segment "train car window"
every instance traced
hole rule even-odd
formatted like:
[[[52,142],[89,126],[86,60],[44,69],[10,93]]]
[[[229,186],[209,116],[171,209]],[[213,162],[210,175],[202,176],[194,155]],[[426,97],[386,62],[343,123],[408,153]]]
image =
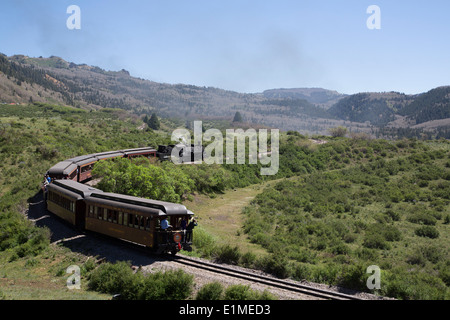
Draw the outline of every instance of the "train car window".
[[[112,214],[113,212],[111,211],[113,210],[107,209],[107,221],[112,222]]]
[[[147,218],[145,217],[141,217],[140,229],[143,230],[145,229],[146,222]]]
[[[135,228],[139,228],[140,220],[140,216],[136,215],[135,214],[134,220],[135,218],[134,222],[134,226]]]
[[[128,214],[128,225],[129,227],[133,227],[134,223],[134,215],[130,214]]]
[[[103,210],[104,212],[103,208],[98,208],[98,218],[99,220],[103,220]]]
[[[117,211],[113,211],[112,217],[112,221],[113,223],[117,223],[118,216],[118,212]]]
[[[94,212],[92,217],[97,219],[98,217],[98,207],[94,207]]]
[[[123,224],[123,214],[122,212],[118,212],[118,224],[121,225]]]
[[[147,218],[146,219],[145,230],[149,231],[150,229],[151,218],[149,217]]]
[[[94,215],[94,206],[90,205],[89,207],[89,211],[87,212],[89,212],[88,216],[91,217],[95,216]]]
[[[123,225],[127,226],[128,222],[128,214],[124,213],[123,214]]]

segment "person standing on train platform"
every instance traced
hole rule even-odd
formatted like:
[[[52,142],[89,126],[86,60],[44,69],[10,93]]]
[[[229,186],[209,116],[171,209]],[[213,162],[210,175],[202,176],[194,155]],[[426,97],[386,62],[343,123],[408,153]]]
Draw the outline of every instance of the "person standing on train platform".
[[[160,224],[161,231],[163,231],[162,234],[162,242],[165,243],[168,241],[167,229],[172,227],[167,220],[167,217],[162,217]]]
[[[180,229],[183,233],[183,238],[182,242],[185,242],[186,237],[186,233],[187,223],[186,217],[182,217],[182,219],[180,223]]]
[[[191,242],[192,240],[192,234],[194,227],[198,225],[195,219],[193,219],[188,225],[186,228],[186,242]]]

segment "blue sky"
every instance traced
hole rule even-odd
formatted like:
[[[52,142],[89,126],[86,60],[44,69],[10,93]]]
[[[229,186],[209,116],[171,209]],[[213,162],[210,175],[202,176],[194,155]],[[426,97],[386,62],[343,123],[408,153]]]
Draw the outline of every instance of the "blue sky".
[[[189,84],[215,87],[242,92],[259,92],[274,88],[321,87],[349,94],[367,91],[397,91],[407,93],[420,93],[442,85],[450,85],[450,1],[442,0],[424,1],[386,0],[315,0],[279,0],[275,1],[257,0],[131,0],[123,1],[101,0],[7,0],[2,2],[0,14],[0,51],[6,55],[23,54],[34,57],[55,55],[72,62],[95,65],[107,70],[127,69],[134,76],[159,82]],[[78,5],[81,10],[81,30],[69,30],[65,24],[70,15],[66,13],[68,5]],[[381,30],[369,30],[365,21],[371,16],[365,12],[370,5],[377,5],[381,10]]]

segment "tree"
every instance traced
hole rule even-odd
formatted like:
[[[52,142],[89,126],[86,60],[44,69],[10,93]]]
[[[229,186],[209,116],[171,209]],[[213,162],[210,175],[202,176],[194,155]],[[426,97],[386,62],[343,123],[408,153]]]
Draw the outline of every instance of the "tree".
[[[241,116],[240,112],[236,112],[234,117],[233,122],[241,122],[243,121],[242,114]]]
[[[331,128],[328,130],[332,137],[344,137],[347,133],[347,128],[340,126],[339,127]]]
[[[151,117],[147,123],[150,128],[156,130],[158,130],[160,127],[160,122],[156,114],[157,113],[153,113]]]

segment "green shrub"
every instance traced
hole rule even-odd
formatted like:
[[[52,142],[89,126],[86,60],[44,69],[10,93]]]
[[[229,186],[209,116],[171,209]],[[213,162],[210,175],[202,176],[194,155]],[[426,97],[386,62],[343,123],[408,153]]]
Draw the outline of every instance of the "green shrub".
[[[237,246],[233,247],[227,244],[219,247],[214,250],[214,254],[213,255],[216,261],[220,263],[234,264],[238,264],[242,254]]]
[[[365,248],[366,247],[362,247],[356,250],[355,251],[355,256],[359,258],[366,261],[374,261],[378,259],[379,255],[377,250],[373,249]]]
[[[321,265],[315,266],[311,268],[310,279],[315,282],[327,284],[336,284],[339,276],[340,271],[338,266],[333,263],[332,263],[325,265]]]
[[[100,266],[90,273],[88,288],[91,290],[112,294],[120,294],[121,298],[125,300],[180,300],[185,299],[192,293],[193,287],[193,276],[185,273],[181,270],[163,272],[159,272],[152,274],[144,275],[140,272],[134,273],[128,262],[118,262],[114,264],[107,263]]]
[[[346,233],[348,234],[344,235],[343,240],[347,243],[352,243],[356,241],[357,237],[355,234],[351,233]]]
[[[143,280],[138,292],[137,297],[140,300],[183,300],[188,298],[192,292],[193,288],[193,276],[185,273],[180,269],[173,271],[159,272],[152,274],[146,275]]]
[[[299,264],[294,267],[292,277],[297,280],[302,280],[309,279],[311,274],[311,270],[310,269],[307,265],[302,263],[303,264]]]
[[[288,277],[291,273],[286,257],[281,254],[272,254],[272,255],[262,258],[256,262],[257,267],[262,270],[275,276],[283,279]]]
[[[253,267],[256,261],[256,254],[253,253],[249,251],[243,254],[242,253],[241,260],[241,264],[245,267]]]
[[[366,232],[364,239],[363,244],[366,248],[379,249],[390,249],[390,245],[385,241],[399,241],[401,238],[401,234],[399,230],[394,226],[377,223],[378,224],[373,224],[369,226]]]
[[[367,278],[366,269],[361,265],[344,265],[338,279],[338,284],[344,287],[348,288],[357,289],[363,291],[367,290],[366,282]]]
[[[366,234],[364,238],[363,244],[366,248],[377,249],[389,249],[390,247],[389,245],[381,234],[377,234],[371,233],[370,234]]]
[[[412,273],[406,270],[397,268],[393,270],[384,272],[382,276],[381,294],[387,296],[394,297],[398,299],[411,300],[442,300],[446,299],[446,293],[448,289],[443,281],[439,278],[427,273]]]
[[[436,264],[440,261],[445,258],[445,253],[441,247],[434,245],[425,245],[427,246],[423,246],[418,249],[424,257],[425,258],[429,261],[434,264]]]
[[[409,217],[406,219],[410,222],[418,224],[433,225],[435,225],[437,221],[436,218],[429,214],[425,212],[418,212],[414,213]]]
[[[444,224],[450,224],[450,214],[447,214],[444,219]]]
[[[89,280],[88,288],[95,291],[112,294],[121,294],[124,299],[130,299],[135,298],[135,294],[132,294],[133,290],[132,288],[136,286],[140,279],[135,276],[130,266],[130,263],[124,262],[118,262],[114,264],[106,263],[101,265],[91,273]]]
[[[415,234],[421,237],[426,237],[434,239],[439,237],[439,231],[434,227],[426,225],[427,226],[423,226],[415,230]]]
[[[13,249],[13,254],[12,259],[25,257],[28,256],[35,256],[47,248],[50,242],[50,231],[47,227],[42,228],[34,226],[34,225],[17,212],[6,212],[0,215],[0,251],[3,251],[7,249]]]
[[[387,210],[385,214],[390,217],[393,221],[400,221],[400,215],[399,213],[392,210]]]
[[[200,225],[193,229],[193,245],[197,251],[198,250],[204,257],[210,257],[213,253],[215,249],[215,239]]]
[[[250,286],[246,285],[233,285],[231,286],[230,286],[226,289],[224,298],[227,300],[256,300],[256,296],[254,291],[250,289]]]
[[[198,300],[218,300],[222,299],[224,288],[222,284],[218,282],[212,282],[214,283],[209,283],[203,286],[198,292],[195,299]]]
[[[384,229],[383,235],[386,240],[391,242],[396,241],[400,241],[401,239],[401,232],[394,226],[388,225],[390,226],[385,226]]]
[[[446,263],[442,265],[439,271],[439,276],[442,280],[447,286],[448,287],[450,287],[450,261],[446,261]]]
[[[338,255],[348,254],[350,251],[350,250],[347,245],[339,241],[340,242],[337,242],[329,249],[331,253]]]
[[[267,290],[262,293],[258,293],[260,292],[253,290],[247,285],[233,285],[228,287],[225,291],[224,299],[227,300],[272,300],[276,299],[274,295],[270,294]]]

